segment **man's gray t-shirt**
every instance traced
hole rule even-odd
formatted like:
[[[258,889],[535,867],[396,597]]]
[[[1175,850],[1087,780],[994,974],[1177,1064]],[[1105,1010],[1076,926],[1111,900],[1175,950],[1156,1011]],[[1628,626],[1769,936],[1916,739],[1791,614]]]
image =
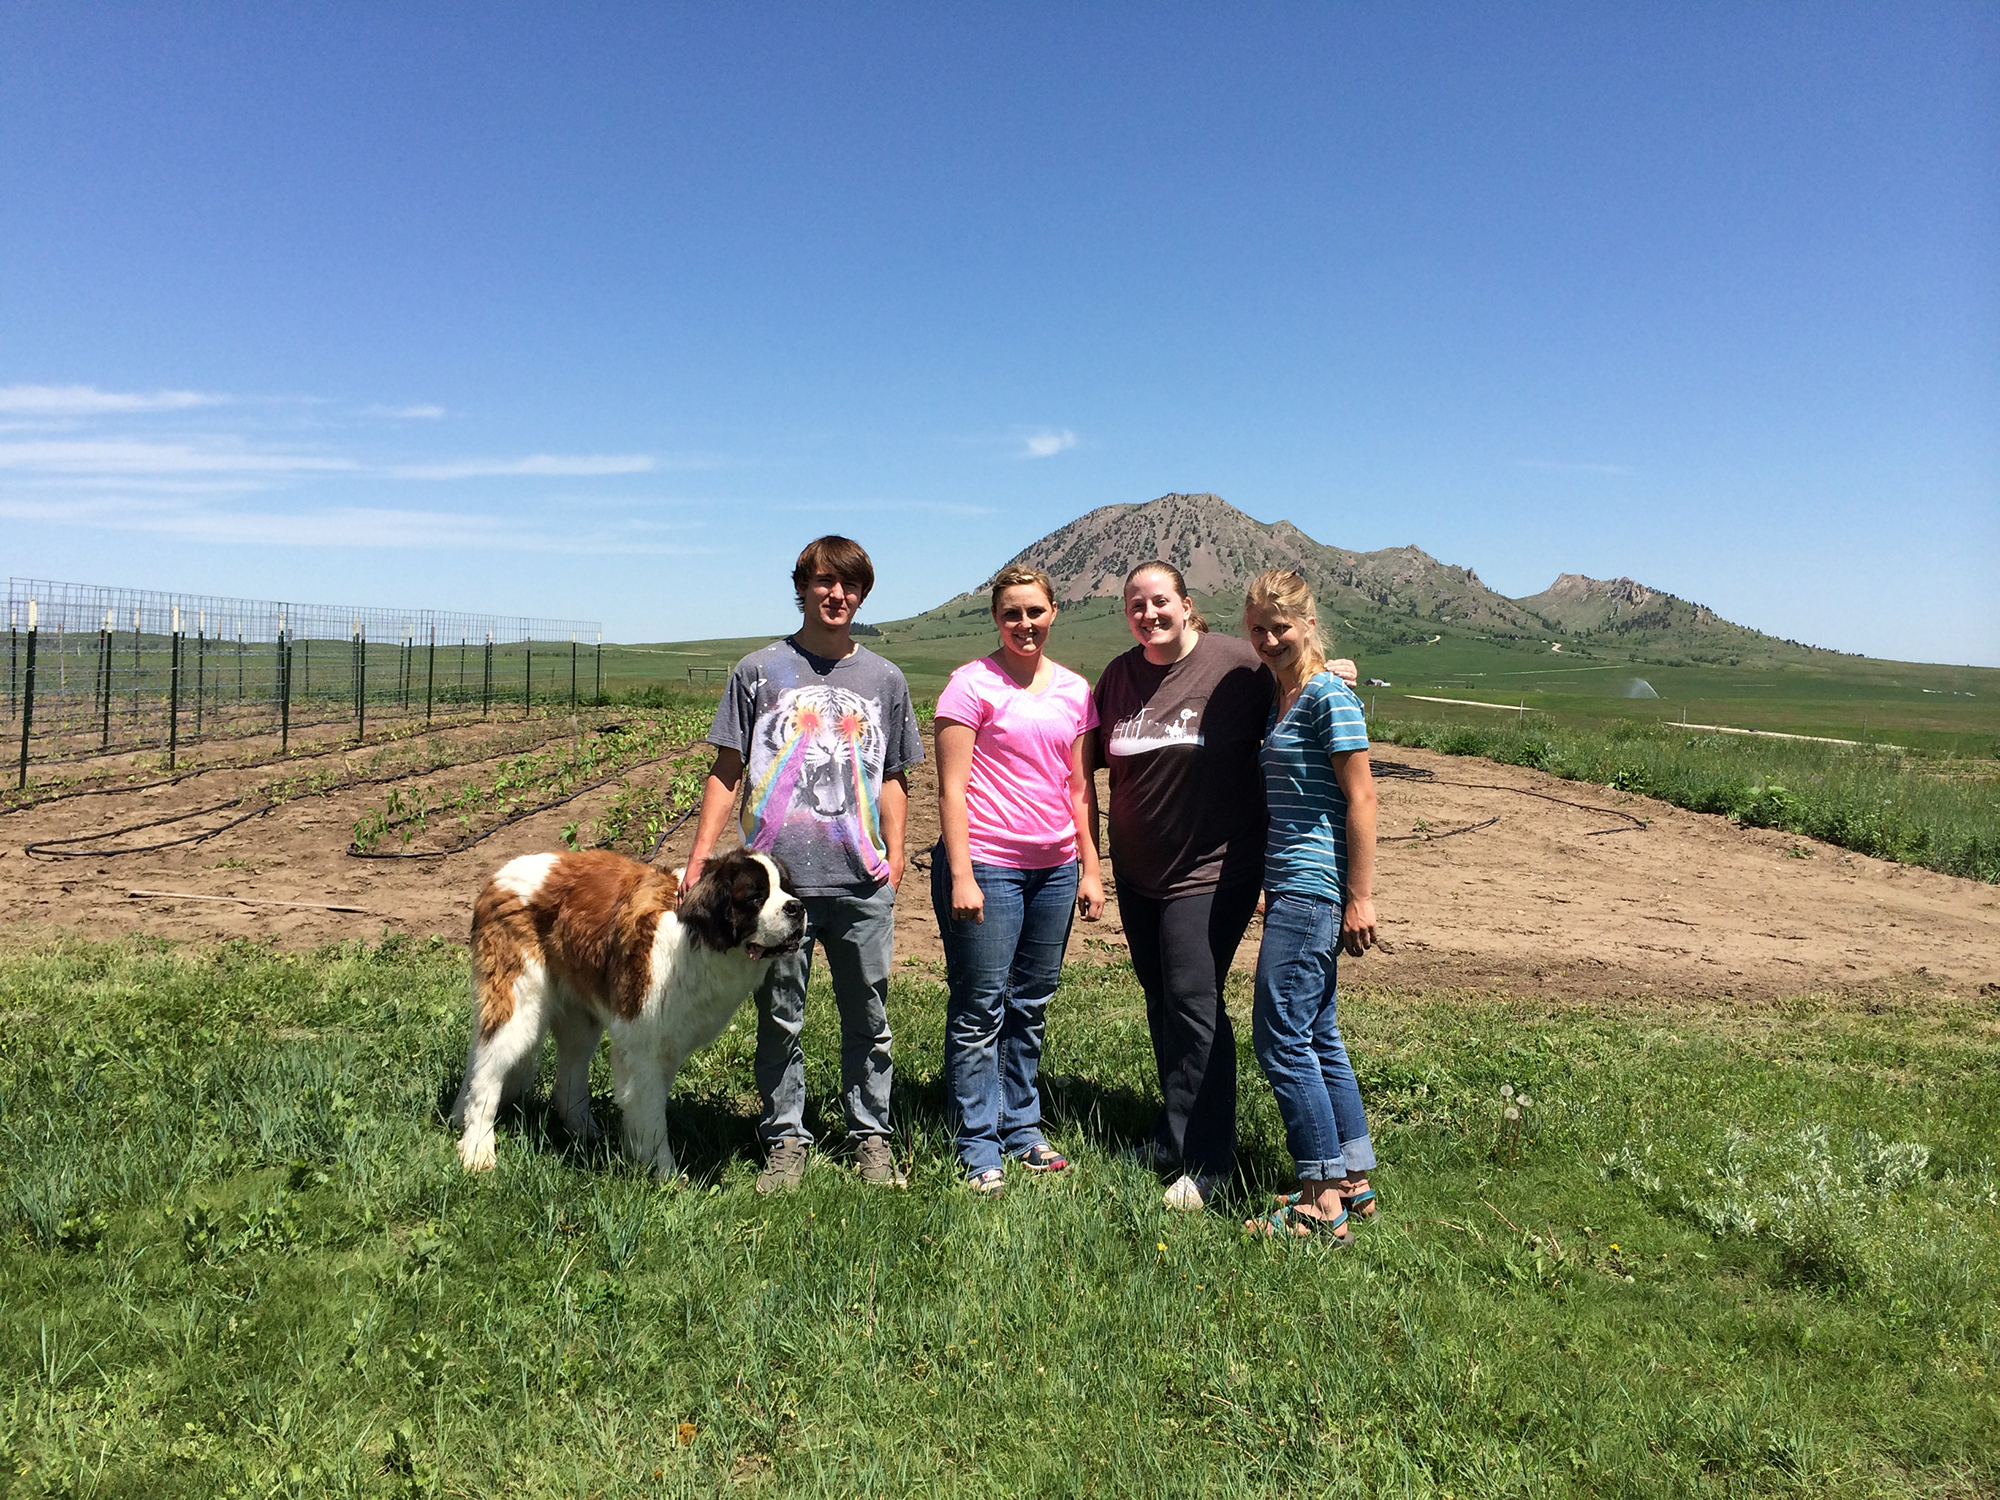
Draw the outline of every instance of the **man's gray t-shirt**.
[[[906,681],[898,667],[862,646],[840,660],[817,657],[788,638],[752,653],[736,664],[713,721],[709,743],[742,753],[747,772],[740,828],[745,847],[772,854],[787,863],[800,895],[829,895],[872,890],[888,877],[887,849],[878,818],[882,781],[924,758]]]

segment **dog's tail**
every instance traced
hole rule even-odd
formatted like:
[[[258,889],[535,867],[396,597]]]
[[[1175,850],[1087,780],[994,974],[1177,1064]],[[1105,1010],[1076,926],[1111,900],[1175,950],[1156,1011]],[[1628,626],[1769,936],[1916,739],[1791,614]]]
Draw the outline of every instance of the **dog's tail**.
[[[485,1040],[514,1017],[516,984],[528,963],[538,956],[537,935],[526,903],[518,893],[490,881],[475,903],[471,934],[472,962],[472,993],[476,1040]]]

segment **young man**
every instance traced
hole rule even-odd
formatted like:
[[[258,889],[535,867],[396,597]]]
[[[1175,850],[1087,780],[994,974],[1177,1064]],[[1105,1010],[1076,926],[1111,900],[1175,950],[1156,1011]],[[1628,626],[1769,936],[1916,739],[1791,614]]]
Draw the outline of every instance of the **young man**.
[[[891,1034],[885,1009],[893,943],[893,902],[903,874],[907,767],[921,760],[923,745],[900,669],[850,638],[855,615],[875,580],[871,561],[857,542],[825,535],[803,549],[792,575],[803,623],[794,635],[744,657],[733,671],[708,738],[717,748],[681,890],[693,887],[729,816],[746,763],[750,779],[740,822],[744,845],[783,859],[806,906],[807,928],[798,952],[775,960],[757,994],[758,1026],[754,1073],[764,1107],[760,1127],[768,1161],[755,1186],[760,1193],[789,1190],[802,1178],[811,1139],[804,1124],[804,1060],[800,1042],[813,942],[824,947],[842,1026],[842,1101],[859,1171],[869,1183],[903,1186],[890,1146]]]

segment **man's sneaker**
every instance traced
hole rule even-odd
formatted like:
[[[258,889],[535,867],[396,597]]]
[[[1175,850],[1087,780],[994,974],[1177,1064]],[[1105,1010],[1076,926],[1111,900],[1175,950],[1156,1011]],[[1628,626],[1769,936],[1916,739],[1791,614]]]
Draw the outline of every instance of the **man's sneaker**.
[[[870,1184],[903,1188],[907,1186],[907,1178],[896,1164],[889,1139],[883,1136],[871,1135],[859,1138],[856,1149],[856,1163],[859,1174],[864,1181]]]
[[[1166,1188],[1163,1200],[1166,1207],[1184,1211],[1198,1211],[1204,1208],[1222,1184],[1222,1177],[1204,1173],[1194,1174],[1182,1173]]]
[[[800,1185],[807,1161],[808,1145],[802,1137],[786,1136],[773,1143],[769,1150],[766,1167],[756,1180],[755,1191],[765,1195],[793,1190]]]

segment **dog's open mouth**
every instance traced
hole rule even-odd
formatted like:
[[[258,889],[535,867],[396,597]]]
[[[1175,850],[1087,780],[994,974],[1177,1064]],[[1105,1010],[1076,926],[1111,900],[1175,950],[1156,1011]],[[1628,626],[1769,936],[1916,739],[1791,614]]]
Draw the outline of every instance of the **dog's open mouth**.
[[[745,953],[754,960],[796,952],[800,945],[800,939],[792,938],[780,944],[767,946],[753,942],[745,943]]]

